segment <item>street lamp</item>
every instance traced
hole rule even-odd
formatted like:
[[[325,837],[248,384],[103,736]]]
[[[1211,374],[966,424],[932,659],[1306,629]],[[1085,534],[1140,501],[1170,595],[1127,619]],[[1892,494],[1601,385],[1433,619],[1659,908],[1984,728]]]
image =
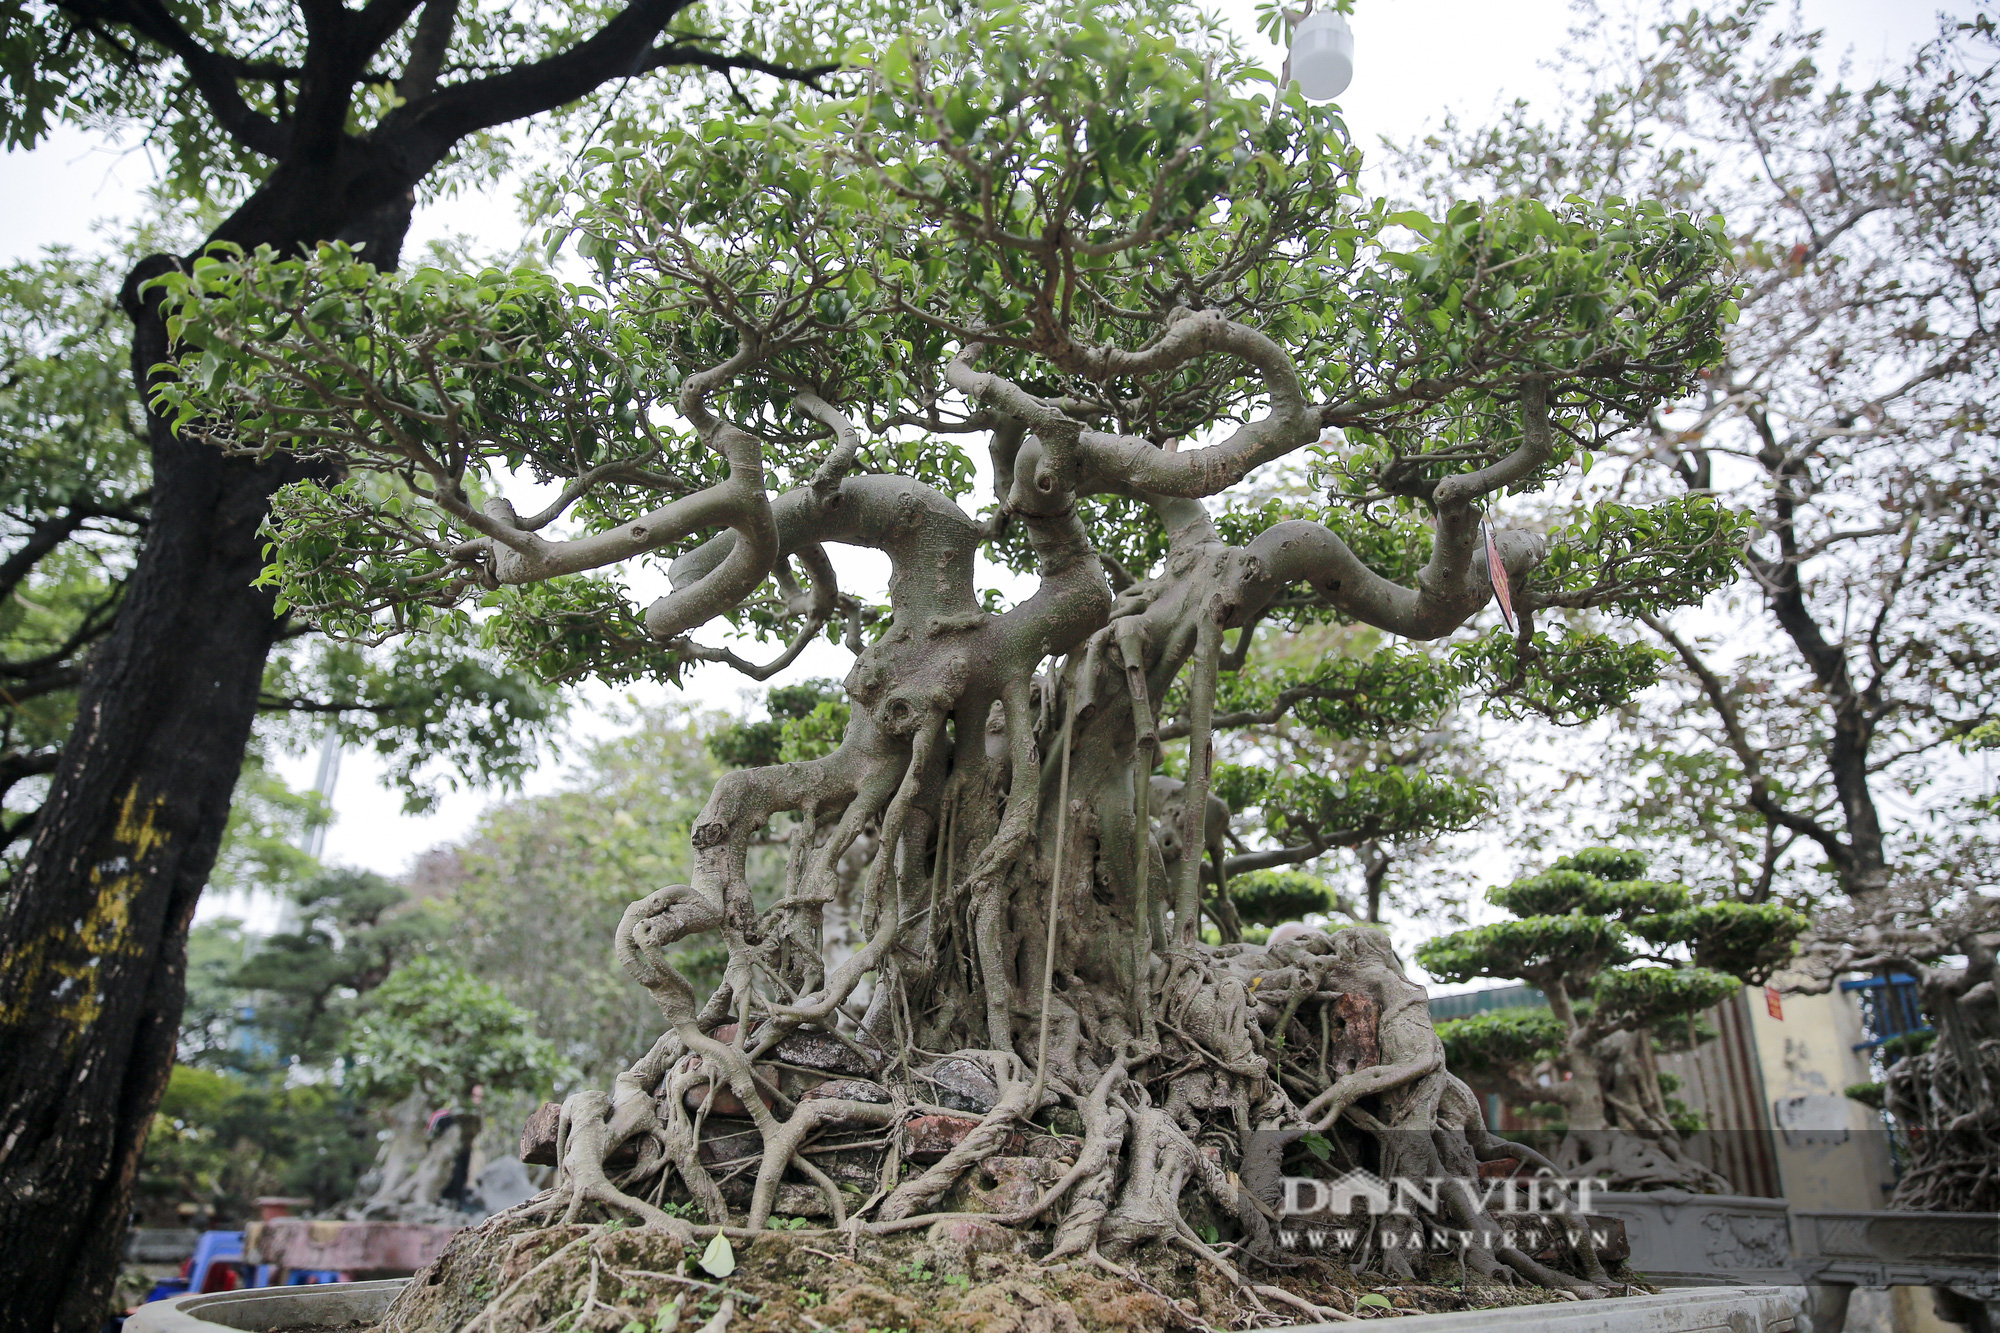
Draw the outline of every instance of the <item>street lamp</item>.
[[[1347,89],[1353,76],[1353,34],[1345,16],[1334,9],[1309,11],[1296,21],[1287,64],[1288,71],[1308,100],[1323,101],[1335,98]]]

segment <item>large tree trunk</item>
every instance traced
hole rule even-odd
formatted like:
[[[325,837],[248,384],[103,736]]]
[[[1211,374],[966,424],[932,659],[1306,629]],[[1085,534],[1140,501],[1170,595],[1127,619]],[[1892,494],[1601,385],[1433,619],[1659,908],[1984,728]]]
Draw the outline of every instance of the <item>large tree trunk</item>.
[[[155,499],[147,536],[112,633],[90,662],[79,696],[78,714],[23,865],[0,908],[0,1276],[0,1333],[93,1333],[102,1326],[128,1220],[132,1185],[149,1127],[172,1066],[183,1003],[188,927],[219,848],[270,648],[279,630],[270,592],[251,586],[263,563],[259,528],[275,488],[306,473],[291,459],[249,462],[175,439],[162,419],[150,417]],[[133,372],[141,388],[170,349],[156,303],[139,286],[179,261],[155,255],[134,268],[124,296],[135,325]],[[379,263],[393,264],[410,214],[406,200],[365,211],[358,225]],[[272,237],[281,246],[308,238]]]

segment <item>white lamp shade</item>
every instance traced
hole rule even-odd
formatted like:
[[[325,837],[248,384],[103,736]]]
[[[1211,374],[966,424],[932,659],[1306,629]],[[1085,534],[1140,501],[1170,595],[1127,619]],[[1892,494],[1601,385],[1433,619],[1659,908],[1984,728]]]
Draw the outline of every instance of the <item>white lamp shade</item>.
[[[1353,76],[1353,34],[1345,16],[1331,8],[1308,14],[1296,27],[1290,52],[1290,72],[1306,98],[1315,101],[1331,100],[1346,90]]]

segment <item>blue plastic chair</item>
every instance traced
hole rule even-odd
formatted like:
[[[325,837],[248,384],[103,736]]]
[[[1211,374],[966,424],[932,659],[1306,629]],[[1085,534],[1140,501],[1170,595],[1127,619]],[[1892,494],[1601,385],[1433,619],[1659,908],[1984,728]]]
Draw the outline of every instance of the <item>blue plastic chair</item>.
[[[244,1232],[236,1231],[205,1231],[198,1239],[189,1272],[187,1291],[203,1292],[211,1268],[218,1263],[241,1265],[244,1259]]]
[[[183,1278],[159,1279],[141,1303],[150,1303],[186,1294],[189,1288],[187,1280]]]

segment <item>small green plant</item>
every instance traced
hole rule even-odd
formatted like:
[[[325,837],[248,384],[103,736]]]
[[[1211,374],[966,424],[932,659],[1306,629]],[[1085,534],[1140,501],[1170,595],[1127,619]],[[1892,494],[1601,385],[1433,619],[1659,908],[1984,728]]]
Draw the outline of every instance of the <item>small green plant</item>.
[[[914,1282],[929,1282],[935,1280],[936,1274],[931,1270],[923,1266],[920,1260],[912,1259],[907,1267],[906,1274],[909,1279]]]
[[[1387,1310],[1393,1308],[1391,1301],[1378,1293],[1368,1293],[1358,1298],[1358,1304],[1362,1306]]]
[[[811,1226],[811,1220],[803,1216],[785,1217],[772,1216],[767,1223],[769,1229],[782,1231],[806,1229]]]
[[[807,1290],[802,1290],[798,1292],[799,1303],[807,1309],[815,1309],[824,1303],[825,1297],[823,1293]]]
[[[969,1289],[971,1282],[969,1278],[963,1275],[954,1274],[945,1276],[942,1280],[947,1285],[953,1287],[961,1292]]]

